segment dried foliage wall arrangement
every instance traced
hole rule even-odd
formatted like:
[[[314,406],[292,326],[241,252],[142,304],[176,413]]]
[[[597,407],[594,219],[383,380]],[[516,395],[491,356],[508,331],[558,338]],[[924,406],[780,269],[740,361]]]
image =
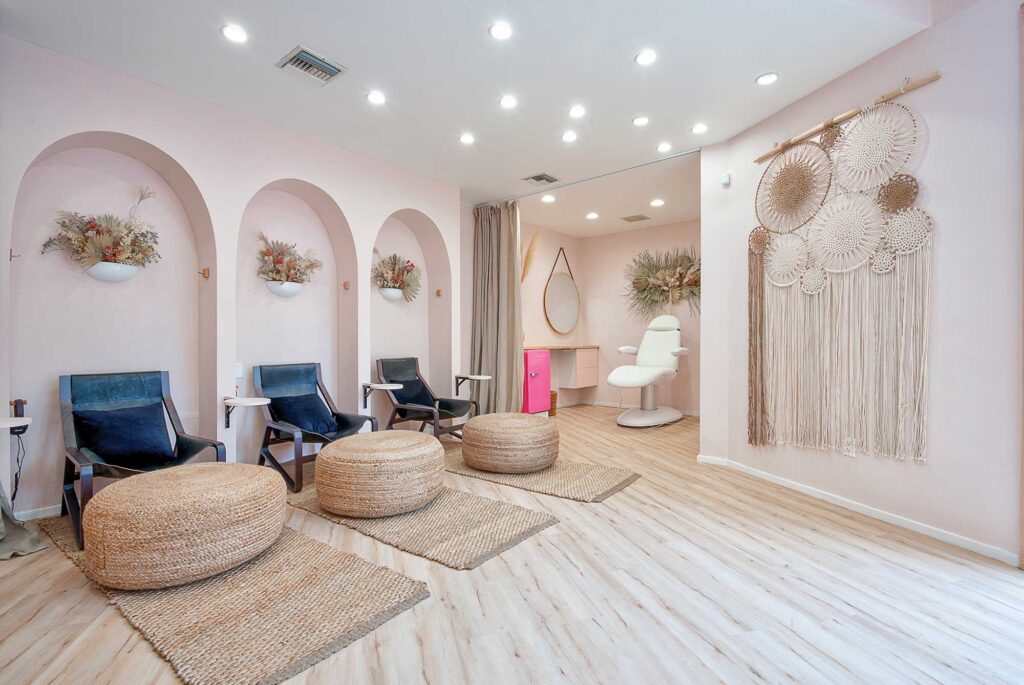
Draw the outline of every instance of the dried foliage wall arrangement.
[[[402,291],[403,298],[408,302],[412,301],[418,296],[421,286],[421,270],[413,261],[397,254],[392,254],[379,260],[373,267],[371,273],[371,283],[379,289],[398,289]]]
[[[686,302],[692,313],[698,312],[700,307],[700,287],[701,264],[700,257],[695,247],[659,252],[641,251],[625,269],[627,285],[624,295],[630,312],[639,318],[648,319],[655,315],[669,312],[678,302]]]
[[[749,333],[748,440],[753,445],[789,444],[836,451],[852,456],[859,453],[920,461],[925,459],[928,327],[930,304],[932,219],[916,205],[919,182],[904,169],[916,157],[921,139],[916,115],[904,106],[890,102],[865,109],[844,126],[825,126],[818,142],[799,143],[782,151],[765,171],[754,202],[759,222],[748,238]],[[821,192],[826,174],[834,176],[838,186]]]
[[[136,203],[130,209],[127,217],[120,217],[112,214],[84,215],[68,211],[60,211],[56,221],[60,231],[45,241],[41,252],[63,251],[86,270],[100,262],[106,262],[141,267],[160,261],[160,256],[156,249],[159,239],[158,234],[138,216],[139,207],[145,200],[155,197],[155,193],[144,187],[139,190]]]
[[[533,264],[538,247],[540,232],[535,230],[524,250],[521,246],[521,268],[520,283],[524,282]]]
[[[304,254],[299,253],[295,244],[269,239],[264,232],[260,232],[257,238],[260,245],[258,276],[265,281],[278,282],[305,283],[310,281],[313,275],[323,267],[323,263],[315,257],[315,253],[311,250]]]

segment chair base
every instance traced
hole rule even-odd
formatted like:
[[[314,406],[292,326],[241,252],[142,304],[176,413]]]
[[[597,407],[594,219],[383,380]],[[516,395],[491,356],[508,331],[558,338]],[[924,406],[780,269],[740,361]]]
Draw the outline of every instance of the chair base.
[[[679,410],[669,407],[656,407],[652,409],[631,409],[620,414],[617,420],[618,425],[626,427],[653,427],[675,422],[682,418],[682,414]]]

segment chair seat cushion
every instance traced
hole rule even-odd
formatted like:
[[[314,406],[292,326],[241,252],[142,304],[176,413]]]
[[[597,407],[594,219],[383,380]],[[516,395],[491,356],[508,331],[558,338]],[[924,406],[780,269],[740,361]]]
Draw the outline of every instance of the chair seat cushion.
[[[172,459],[174,454],[168,435],[162,402],[140,406],[108,410],[74,410],[73,415],[79,446],[89,448],[108,463],[129,468],[145,468],[161,465]]]
[[[334,417],[318,394],[311,393],[303,395],[271,397],[270,410],[276,420],[292,424],[305,431],[323,434],[333,433],[340,430]]]
[[[631,388],[642,387],[653,384],[659,384],[672,380],[677,374],[676,370],[668,367],[655,367],[626,365],[616,368],[609,375],[607,380],[610,385],[623,388]]]
[[[85,561],[89,576],[104,586],[125,590],[139,590],[169,587],[199,580],[232,569],[266,550],[280,536],[287,514],[286,485],[277,473],[269,469],[248,464],[200,463],[169,468],[120,480],[101,490],[89,503],[83,514]]]

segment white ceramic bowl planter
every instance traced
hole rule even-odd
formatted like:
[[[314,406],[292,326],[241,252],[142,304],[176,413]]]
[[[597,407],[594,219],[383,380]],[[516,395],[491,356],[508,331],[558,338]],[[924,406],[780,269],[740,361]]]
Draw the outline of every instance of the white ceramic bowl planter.
[[[402,300],[404,296],[401,288],[380,288],[381,295],[388,301],[396,302]]]
[[[266,285],[271,292],[278,296],[288,298],[296,296],[302,290],[303,284],[301,283],[286,281],[265,281]]]
[[[109,282],[124,282],[134,277],[138,271],[139,267],[132,265],[101,261],[86,269],[86,273],[98,280]]]

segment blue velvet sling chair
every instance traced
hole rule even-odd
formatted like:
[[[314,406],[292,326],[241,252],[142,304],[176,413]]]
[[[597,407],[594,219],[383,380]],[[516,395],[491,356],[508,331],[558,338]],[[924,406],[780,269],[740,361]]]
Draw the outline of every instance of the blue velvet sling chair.
[[[262,407],[265,420],[265,431],[259,459],[259,465],[268,464],[278,471],[292,492],[301,492],[303,485],[303,465],[316,459],[317,454],[303,455],[303,444],[325,445],[333,441],[359,432],[368,421],[373,432],[379,430],[376,418],[357,414],[340,412],[324,385],[320,363],[253,366],[254,387],[257,395],[271,399],[270,404]],[[290,475],[269,449],[271,445],[291,443],[293,447],[294,477]]]
[[[393,407],[386,429],[390,430],[396,423],[411,422],[420,422],[420,433],[430,424],[436,438],[448,433],[460,438],[463,424],[441,425],[441,420],[454,420],[463,417],[468,421],[469,417],[480,414],[477,401],[454,398],[440,398],[432,390],[421,373],[417,357],[403,358],[383,358],[376,361],[377,374],[381,382],[400,384],[403,388],[386,391]]]
[[[99,477],[118,479],[184,464],[208,449],[214,449],[216,461],[226,462],[225,446],[218,441],[186,434],[170,394],[168,371],[75,375],[59,376],[59,396],[66,455],[62,499],[62,513],[70,516],[78,549],[83,548],[82,515],[94,492],[93,479]],[[167,430],[168,418],[176,440],[172,447]],[[75,488],[75,481],[79,481],[79,493]]]

